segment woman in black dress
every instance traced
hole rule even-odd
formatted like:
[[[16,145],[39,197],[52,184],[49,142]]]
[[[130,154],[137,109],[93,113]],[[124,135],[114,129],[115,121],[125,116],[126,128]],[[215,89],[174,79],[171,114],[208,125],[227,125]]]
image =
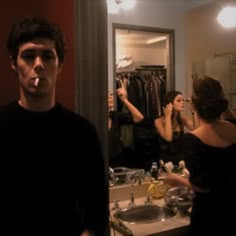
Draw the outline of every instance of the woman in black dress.
[[[194,190],[195,192],[195,198],[193,204],[191,216],[190,232],[190,236],[211,235],[213,231],[219,231],[223,235],[230,235],[235,231],[234,226],[233,217],[231,217],[233,206],[235,205],[234,201],[235,175],[236,141],[236,126],[224,120],[220,120],[220,116],[227,108],[228,102],[224,95],[223,89],[219,81],[208,77],[194,80],[193,85],[192,106],[199,118],[200,126],[193,131],[184,135],[183,140],[183,155],[185,159],[186,165],[190,173],[190,179],[184,178],[175,174],[169,174],[166,179],[167,183],[174,185],[182,184]]]
[[[154,123],[158,136],[159,134],[160,154],[160,158],[165,162],[171,161],[174,165],[178,165],[179,161],[183,160],[182,153],[182,135],[183,137],[185,127],[192,131],[195,127],[196,123],[193,116],[193,120],[192,120],[182,113],[184,110],[184,98],[181,92],[173,90],[166,94],[164,99],[163,116],[159,117],[160,118],[155,119]]]
[[[108,92],[108,103],[109,115],[108,119],[109,139],[109,165],[112,167],[120,167],[122,166],[130,168],[142,168],[142,164],[137,157],[136,152],[133,146],[132,127],[134,123],[138,123],[143,121],[144,117],[141,113],[128,99],[128,95],[126,90],[121,80],[121,87],[116,90],[117,95],[120,100],[125,107],[127,111],[123,112],[114,111],[114,95]],[[122,126],[127,126],[125,127],[129,129],[125,138],[122,139],[122,131],[121,133]]]

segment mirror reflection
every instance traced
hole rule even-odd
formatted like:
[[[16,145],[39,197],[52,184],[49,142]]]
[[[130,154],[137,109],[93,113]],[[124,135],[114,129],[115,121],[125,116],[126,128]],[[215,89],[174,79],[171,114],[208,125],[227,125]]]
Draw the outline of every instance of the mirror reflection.
[[[108,122],[109,134],[109,149],[110,165],[112,168],[123,166],[131,168],[138,168],[149,169],[152,162],[157,159],[159,152],[159,148],[157,144],[157,137],[154,125],[154,119],[162,115],[162,108],[164,96],[167,90],[174,84],[173,65],[173,43],[174,33],[172,30],[130,25],[113,24],[114,40],[114,50],[115,54],[113,90],[108,92],[108,96],[109,118]]]
[[[148,1],[142,2],[137,1],[136,7],[129,13],[120,12],[117,16],[109,16],[108,23],[112,25],[112,50],[113,72],[112,83],[109,76],[109,93],[113,100],[113,105],[109,112],[109,119],[114,118],[116,112],[117,127],[116,138],[122,147],[127,151],[127,158],[114,158],[116,151],[113,147],[114,134],[109,133],[110,164],[112,167],[121,166],[150,170],[151,163],[160,157],[161,148],[159,142],[160,131],[155,120],[162,117],[165,109],[164,96],[170,91],[180,92],[183,101],[187,100],[191,95],[192,80],[197,77],[201,77],[207,74],[221,81],[224,87],[231,107],[235,110],[235,85],[234,81],[235,73],[235,50],[232,42],[233,30],[220,29],[216,19],[219,9],[218,5],[210,4],[203,7],[199,7],[202,3],[197,4],[192,1],[177,13],[172,9],[172,5],[165,4],[161,1],[156,2],[155,14],[153,14],[154,2]],[[177,131],[185,132],[193,129],[194,116],[188,102],[184,108],[188,121],[182,119],[178,126],[175,119],[171,120]],[[135,118],[125,104],[129,102],[140,116]],[[152,20],[149,16],[144,17],[142,9],[148,9],[149,15],[155,15]],[[148,27],[144,25],[170,26],[171,30],[167,28]],[[138,16],[140,20],[131,20],[130,16]],[[204,33],[204,37],[198,38],[201,29]],[[211,27],[212,31],[208,33],[203,29]],[[206,48],[205,40],[212,42]],[[142,25],[129,24],[142,21]],[[204,23],[205,15],[209,16],[208,21]],[[184,13],[186,18],[181,22]],[[162,2],[162,7],[157,6]],[[170,11],[174,14],[166,14]],[[184,28],[182,22],[186,22]],[[125,99],[121,98],[125,93]],[[121,90],[123,95],[119,95]]]

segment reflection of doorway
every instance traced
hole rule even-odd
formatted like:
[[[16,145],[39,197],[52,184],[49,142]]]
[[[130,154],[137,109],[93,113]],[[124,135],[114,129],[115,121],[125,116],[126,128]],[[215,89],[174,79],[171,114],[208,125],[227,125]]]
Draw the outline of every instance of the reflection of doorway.
[[[124,69],[131,69],[135,70],[135,68],[144,65],[162,65],[167,67],[168,50],[167,43],[168,39],[168,35],[160,33],[152,32],[136,31],[124,29],[116,29],[116,71]]]
[[[130,71],[134,70],[138,67],[143,66],[164,66],[168,72],[166,74],[167,90],[174,89],[174,81],[175,83],[174,74],[174,30],[156,28],[141,26],[119,24],[113,23],[113,61],[114,79],[116,71]]]

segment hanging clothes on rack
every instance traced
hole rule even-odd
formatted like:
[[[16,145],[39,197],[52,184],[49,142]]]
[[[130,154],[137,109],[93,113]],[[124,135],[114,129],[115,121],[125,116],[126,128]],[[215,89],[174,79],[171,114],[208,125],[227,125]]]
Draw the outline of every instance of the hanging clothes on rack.
[[[161,68],[136,68],[136,70],[122,73],[118,72],[116,76],[118,79],[123,81],[128,80],[127,91],[129,96],[129,100],[140,110],[145,117],[154,118],[162,115],[162,108],[164,96],[166,92],[166,68],[159,69]],[[119,110],[119,105],[118,108]]]
[[[148,170],[151,163],[152,162],[157,160],[159,156],[159,149],[157,143],[157,137],[154,125],[154,119],[162,115],[162,111],[163,99],[166,92],[166,69],[162,67],[150,67],[148,68],[144,67],[140,67],[133,71],[119,72],[116,76],[121,80],[127,81],[127,91],[130,102],[144,115],[145,119],[139,123],[133,124],[133,139],[134,147],[138,156],[139,162],[143,164],[142,168]],[[117,108],[120,109],[119,104],[117,104]]]

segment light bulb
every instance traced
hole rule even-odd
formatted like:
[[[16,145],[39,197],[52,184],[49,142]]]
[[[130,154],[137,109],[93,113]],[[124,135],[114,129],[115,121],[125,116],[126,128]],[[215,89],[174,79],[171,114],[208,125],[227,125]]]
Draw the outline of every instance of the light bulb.
[[[107,0],[107,3],[108,13],[113,14],[117,14],[119,12],[120,8],[120,4],[117,4],[116,0]]]
[[[128,10],[132,8],[135,4],[135,0],[107,0],[107,3],[108,13],[112,14],[116,14],[120,11],[121,7],[123,10]]]
[[[224,8],[223,8],[220,13],[219,13],[217,17],[217,21],[224,27],[227,28],[231,28],[236,27],[236,7],[232,7],[228,6]]]
[[[133,8],[135,4],[135,0],[125,0],[121,2],[121,8],[125,10],[128,10]]]

